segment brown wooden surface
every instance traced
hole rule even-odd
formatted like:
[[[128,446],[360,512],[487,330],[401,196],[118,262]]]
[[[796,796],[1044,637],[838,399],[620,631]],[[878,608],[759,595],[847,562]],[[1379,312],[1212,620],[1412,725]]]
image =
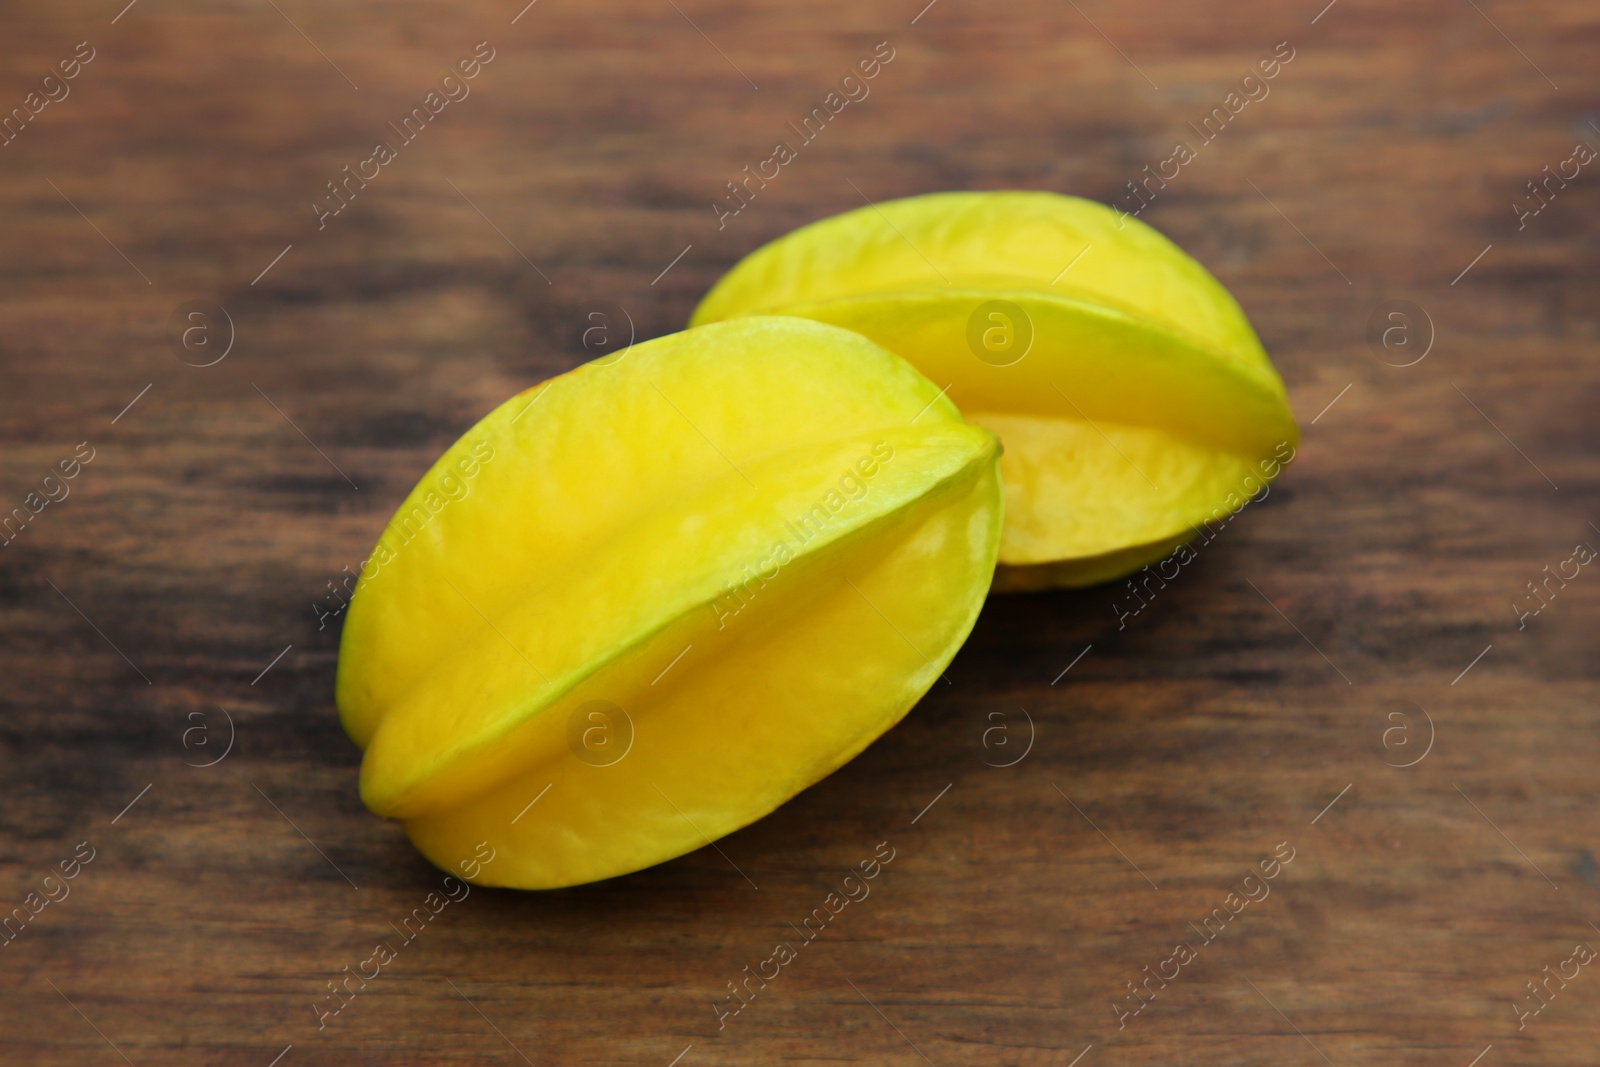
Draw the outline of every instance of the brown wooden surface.
[[[95,458],[0,554],[0,905],[16,907],[85,839],[96,857],[0,954],[0,1062],[15,1064],[242,1064],[413,1063],[658,1064],[823,1064],[1423,1064],[1592,1063],[1600,1031],[1600,975],[1585,969],[1519,1032],[1513,1003],[1583,940],[1600,946],[1595,637],[1600,581],[1588,567],[1520,631],[1511,603],[1584,539],[1600,545],[1596,266],[1600,216],[1592,164],[1519,232],[1511,203],[1594,129],[1600,13],[1583,0],[1372,2],[1235,2],[937,2],[812,3],[625,2],[504,2],[136,4],[28,1],[0,10],[0,105],[11,108],[83,39],[96,57],[0,156],[1,505],[15,508],[84,440]],[[366,553],[392,508],[446,443],[511,392],[583,360],[587,312],[620,304],[645,338],[677,329],[718,273],[765,239],[860,202],[941,189],[1027,187],[1114,200],[1284,39],[1296,57],[1145,212],[1236,292],[1281,367],[1307,438],[1291,470],[1119,633],[1110,588],[991,601],[943,685],[860,759],[720,847],[759,890],[710,849],[617,882],[546,894],[480,891],[448,909],[321,1032],[312,1005],[441,880],[356,794],[357,757],[332,708],[337,625],[319,631],[311,604]],[[896,50],[870,89],[720,233],[710,203],[883,40]],[[496,58],[324,231],[309,204],[484,39]],[[882,840],[897,850],[889,869],[720,1033],[712,1005]],[[1293,864],[1122,1031],[1111,1007],[1282,841]],[[237,343],[217,366],[186,367],[170,349],[169,314],[189,299],[226,306]],[[1425,308],[1438,339],[1421,364],[1388,366],[1366,339],[1372,309],[1398,298]]]

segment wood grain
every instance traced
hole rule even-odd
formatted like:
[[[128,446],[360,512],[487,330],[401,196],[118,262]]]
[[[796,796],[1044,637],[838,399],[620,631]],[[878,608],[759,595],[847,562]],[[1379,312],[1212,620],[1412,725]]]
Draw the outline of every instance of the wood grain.
[[[377,1063],[744,1064],[1553,1064],[1587,1063],[1600,1035],[1600,978],[1583,970],[1518,1030],[1526,984],[1600,937],[1595,640],[1600,581],[1585,569],[1521,630],[1511,603],[1596,531],[1600,195],[1587,168],[1520,229],[1512,205],[1581,138],[1595,145],[1600,13],[1580,0],[1266,3],[837,3],[611,2],[465,3],[55,4],[24,0],[0,10],[0,106],[15,106],[83,40],[96,55],[0,154],[1,506],[17,507],[84,441],[94,457],[0,552],[0,905],[18,906],[86,840],[95,858],[0,951],[0,1063],[261,1065]],[[615,882],[540,895],[481,890],[448,908],[323,1030],[311,1005],[441,881],[398,831],[364,811],[331,700],[338,632],[312,609],[445,444],[512,392],[582,361],[590,310],[624,307],[642,339],[680,328],[697,298],[738,256],[796,225],[873,200],[941,189],[1039,187],[1116,202],[1283,40],[1296,56],[1144,212],[1235,291],[1276,358],[1307,433],[1296,464],[1121,630],[1111,588],[991,600],[949,679],[862,758],[720,846],[758,890],[711,849]],[[720,231],[712,203],[881,41],[895,50],[873,85]],[[897,853],[875,886],[720,1030],[713,1005],[881,841]],[[483,40],[495,58],[323,228],[310,205]],[[1294,861],[1125,1026],[1130,992],[1283,841]],[[168,318],[186,300],[221,304],[234,322],[232,351],[206,369],[178,361]],[[1389,299],[1423,307],[1437,337],[1413,367],[1368,342],[1368,316]]]

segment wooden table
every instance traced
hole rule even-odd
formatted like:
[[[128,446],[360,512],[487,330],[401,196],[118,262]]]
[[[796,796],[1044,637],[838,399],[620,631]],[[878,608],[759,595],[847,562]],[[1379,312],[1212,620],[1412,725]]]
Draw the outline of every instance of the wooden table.
[[[906,3],[518,2],[111,4],[25,0],[0,11],[1,106],[18,106],[58,61],[93,53],[0,151],[3,507],[56,494],[1,550],[0,905],[62,891],[0,950],[0,1060],[7,1064],[826,1064],[1574,1064],[1593,1061],[1600,1032],[1600,976],[1571,961],[1576,944],[1600,945],[1600,862],[1595,820],[1598,578],[1585,568],[1520,627],[1515,605],[1596,530],[1600,210],[1593,165],[1534,202],[1526,185],[1599,140],[1600,12],[1581,0],[1237,3]],[[740,255],[798,224],[878,199],[953,188],[1044,188],[1118,202],[1283,42],[1294,57],[1152,201],[1143,216],[1197,255],[1240,297],[1282,370],[1306,433],[1297,463],[1122,630],[1110,588],[993,600],[938,690],[857,761],[721,846],[758,890],[711,849],[612,883],[541,894],[481,890],[450,906],[322,1030],[314,1004],[441,881],[393,826],[366,813],[331,699],[339,628],[313,609],[442,447],[508,394],[583,360],[590,311],[625,309],[641,339],[679,329],[699,295]],[[720,1030],[714,1004],[882,841],[897,857],[871,889]],[[721,230],[712,204],[882,41],[894,52],[870,88]],[[339,210],[328,193],[483,40],[494,58]],[[1294,858],[1208,943],[1201,925],[1275,849]],[[1384,346],[1391,300],[1414,304]]]

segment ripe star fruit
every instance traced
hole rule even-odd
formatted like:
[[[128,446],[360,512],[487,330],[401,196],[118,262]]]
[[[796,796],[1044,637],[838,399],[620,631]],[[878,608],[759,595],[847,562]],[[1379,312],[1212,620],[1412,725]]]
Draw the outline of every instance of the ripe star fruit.
[[[1003,522],[997,443],[908,364],[860,335],[803,318],[751,317],[659,338],[552,379],[505,402],[446,451],[392,518],[354,593],[342,637],[335,695],[345,730],[363,750],[360,795],[374,813],[400,820],[418,850],[449,870],[486,840],[495,850],[473,881],[522,888],[557,888],[623,874],[690,852],[761,817],[849,760],[900,719],[941,673],[972,627],[992,577]]]
[[[760,248],[732,267],[691,316],[694,325],[758,314],[797,315],[850,328],[904,357],[942,388],[972,422],[990,428],[1002,439],[1006,512],[996,590],[1089,585],[1123,575],[1162,557],[1192,537],[1200,523],[1230,515],[1292,458],[1299,434],[1281,381],[1237,302],[1203,267],[1150,226],[1097,203],[1049,192],[946,192],[880,203],[807,225]]]

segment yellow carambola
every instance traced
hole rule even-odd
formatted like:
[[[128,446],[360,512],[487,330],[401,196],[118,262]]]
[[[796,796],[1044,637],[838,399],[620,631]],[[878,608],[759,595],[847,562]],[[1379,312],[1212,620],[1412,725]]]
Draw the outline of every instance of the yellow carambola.
[[[1236,301],[1204,268],[1150,226],[1091,201],[1039,192],[939,193],[880,203],[807,225],[759,249],[737,264],[703,300],[690,319],[694,325],[756,314],[799,315],[855,330],[909,360],[947,394],[972,422],[991,428],[1002,439],[1006,513],[996,589],[1088,585],[1136,570],[1192,537],[1197,525],[1235,510],[1279,470],[1278,455],[1299,441],[1282,382]]]
[[[990,582],[1002,529],[996,439],[966,422],[940,390],[905,362],[857,334],[801,318],[759,317],[703,327],[641,344],[532,388],[493,411],[442,456],[399,509],[379,544],[396,547],[357,585],[343,633],[335,695],[345,729],[364,750],[360,795],[373,812],[398,819],[426,857],[449,871],[486,842],[497,858],[475,881],[524,888],[558,887],[619,875],[686,853],[757,819],[850,759],[899,719],[938,677],[971,628]],[[465,465],[475,471],[470,493],[444,508],[434,487]]]

